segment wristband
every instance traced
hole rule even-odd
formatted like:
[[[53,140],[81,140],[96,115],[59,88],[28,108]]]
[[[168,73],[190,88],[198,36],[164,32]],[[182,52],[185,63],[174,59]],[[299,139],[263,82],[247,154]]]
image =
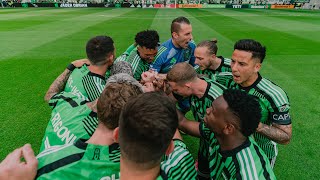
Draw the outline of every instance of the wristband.
[[[76,67],[71,63],[67,66],[67,68],[68,70],[73,71]]]

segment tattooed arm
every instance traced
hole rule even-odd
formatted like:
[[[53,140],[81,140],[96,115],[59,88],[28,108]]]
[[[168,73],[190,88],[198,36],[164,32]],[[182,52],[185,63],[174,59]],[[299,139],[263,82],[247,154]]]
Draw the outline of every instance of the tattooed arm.
[[[68,69],[67,69],[61,74],[60,74],[50,86],[44,98],[46,102],[50,102],[48,101],[56,94],[60,92],[64,89],[66,83],[72,71],[71,71]]]
[[[272,126],[267,125],[260,122],[258,127],[256,131],[260,134],[261,134],[267,137],[273,141],[284,145],[289,143],[291,139],[292,133],[292,126],[291,124],[287,125],[282,125],[273,123]]]

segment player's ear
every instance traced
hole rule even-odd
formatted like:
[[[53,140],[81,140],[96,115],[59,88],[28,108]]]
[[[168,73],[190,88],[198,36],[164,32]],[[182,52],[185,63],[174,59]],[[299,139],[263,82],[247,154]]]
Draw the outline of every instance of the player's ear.
[[[185,82],[185,86],[188,88],[191,88],[191,82],[187,82],[186,84]]]
[[[255,68],[254,66],[255,70],[256,73],[260,71],[261,67],[261,64],[259,59],[255,59],[256,63],[255,64]]]
[[[176,32],[172,32],[172,36],[173,38],[177,38],[178,37],[178,33]]]
[[[119,127],[118,127],[114,129],[113,134],[113,138],[116,143],[118,143],[119,133]]]
[[[173,152],[174,148],[174,144],[173,140],[171,140],[169,145],[167,149],[165,154],[168,155]]]
[[[234,132],[235,128],[233,124],[228,123],[228,125],[227,123],[223,130],[223,133],[227,135],[232,134]]]

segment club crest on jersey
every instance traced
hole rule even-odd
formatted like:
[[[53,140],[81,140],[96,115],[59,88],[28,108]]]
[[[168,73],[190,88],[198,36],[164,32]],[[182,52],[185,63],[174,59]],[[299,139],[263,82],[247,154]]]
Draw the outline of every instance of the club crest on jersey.
[[[100,148],[95,148],[94,153],[92,160],[100,160]]]

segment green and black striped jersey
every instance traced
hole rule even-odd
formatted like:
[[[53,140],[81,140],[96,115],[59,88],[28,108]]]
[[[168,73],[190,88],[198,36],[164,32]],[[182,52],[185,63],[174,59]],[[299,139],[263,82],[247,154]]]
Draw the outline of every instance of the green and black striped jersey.
[[[117,58],[115,62],[121,61],[125,61],[131,64],[132,68],[132,71],[135,79],[139,81],[141,80],[141,74],[144,72],[149,70],[150,66],[151,65],[147,62],[141,59],[136,46],[134,49],[130,49],[131,45],[127,50],[127,51],[122,54],[122,55]]]
[[[203,120],[206,114],[206,109],[212,106],[212,103],[215,99],[223,94],[223,92],[226,88],[222,85],[213,80],[206,78],[201,78],[207,82],[207,87],[205,92],[204,95],[200,98],[194,95],[190,96],[190,108],[194,116],[195,120],[199,122],[203,122]],[[208,149],[208,144],[201,138],[200,137],[198,156],[207,157]],[[201,163],[203,162],[199,162],[197,163]],[[203,159],[201,158],[200,158],[198,159]],[[208,164],[206,163],[205,163],[203,164]]]
[[[39,153],[46,149],[52,146],[61,145],[72,143],[76,140],[80,138],[89,139],[94,132],[97,126],[98,122],[97,118],[97,114],[90,109],[86,104],[86,101],[81,100],[75,94],[64,92],[62,92],[52,97],[49,104],[52,108],[51,118],[47,126],[42,142]]]
[[[243,144],[232,150],[225,151],[221,151],[219,143],[215,136],[215,134],[206,127],[204,123],[200,123],[200,127],[199,125],[201,135],[209,144],[209,159],[210,175],[211,179],[253,179],[257,180],[272,179],[276,179],[270,164],[269,160],[262,150],[250,136]]]
[[[213,101],[218,97],[222,95],[224,90],[226,89],[225,86],[224,86],[213,80],[206,78],[201,78],[207,82],[207,86],[206,90],[204,94],[201,98],[199,98],[195,95],[190,96],[190,101],[191,107],[190,107],[196,121],[201,122],[202,122],[206,113],[206,109],[210,107],[211,107]]]
[[[199,74],[201,74],[205,76],[210,79],[215,80],[216,80],[216,75],[220,73],[225,73],[230,72],[230,73],[232,72],[231,67],[231,60],[227,58],[221,57],[223,56],[218,56],[218,58],[220,58],[222,60],[220,66],[215,70],[208,69],[202,70],[199,68],[196,69],[196,72]]]
[[[289,99],[286,93],[280,87],[269,80],[264,78],[258,73],[258,78],[251,86],[247,87],[242,87],[234,82],[232,75],[217,76],[217,81],[224,85],[228,88],[241,89],[245,91],[249,94],[254,96],[258,98],[262,111],[262,117],[260,122],[265,124],[270,125],[274,123],[281,125],[287,125],[291,124],[291,118],[289,112],[290,106]],[[272,159],[277,156],[278,151],[277,148],[276,143],[264,136],[258,133],[254,133],[253,136],[258,145],[262,148],[269,159]]]
[[[67,81],[64,91],[67,92],[71,92],[76,95],[80,98],[84,100],[93,101],[97,99],[100,95],[104,88],[106,83],[105,77],[91,72],[88,68],[87,65],[84,65],[80,68],[78,68],[74,69]]]
[[[41,153],[37,156],[38,162],[38,169],[36,179],[76,179],[78,180],[83,179],[111,179],[115,180],[120,178],[120,149],[118,144],[112,144],[108,146],[104,146],[85,143],[85,140],[79,139],[73,144],[68,144],[61,146],[56,146],[46,150]]]
[[[175,146],[173,152],[168,155],[166,155],[163,159],[161,163],[161,170],[166,174],[169,179],[176,180],[186,179],[191,180],[196,179],[197,173],[194,165],[195,163],[191,153],[188,150],[184,142],[180,140],[176,139],[174,139],[174,144]]]

